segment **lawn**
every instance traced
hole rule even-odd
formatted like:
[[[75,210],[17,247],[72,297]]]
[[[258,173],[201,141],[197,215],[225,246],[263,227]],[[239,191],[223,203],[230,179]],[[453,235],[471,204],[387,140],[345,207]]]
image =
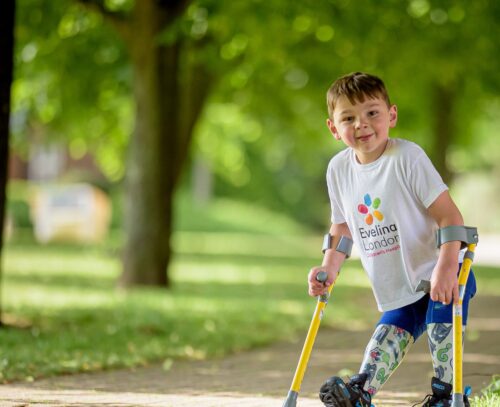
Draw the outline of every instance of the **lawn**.
[[[221,201],[207,209],[198,208],[200,221],[197,232],[192,208],[185,206],[173,242],[176,254],[171,266],[172,290],[145,288],[126,291],[117,289],[115,283],[120,272],[119,239],[112,239],[106,245],[83,247],[57,244],[42,246],[35,244],[29,236],[17,235],[5,248],[3,262],[3,319],[7,326],[0,331],[0,381],[27,380],[50,375],[141,365],[159,361],[167,368],[178,358],[197,359],[216,357],[305,334],[315,302],[306,292],[306,278],[309,268],[321,260],[321,236],[314,235],[288,219],[264,210],[228,201]],[[359,308],[356,298],[369,298],[366,279],[357,261],[346,264],[345,272],[350,274],[349,282],[336,291],[335,301],[342,302],[324,321],[330,324],[342,324],[352,317],[360,324],[368,324],[377,311],[370,314]]]

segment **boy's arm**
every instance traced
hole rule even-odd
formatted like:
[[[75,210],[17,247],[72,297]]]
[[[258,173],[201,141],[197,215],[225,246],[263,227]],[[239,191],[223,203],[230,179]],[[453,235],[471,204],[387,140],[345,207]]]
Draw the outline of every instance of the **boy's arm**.
[[[457,272],[458,272],[458,254],[462,243],[458,241],[452,241],[442,245],[440,249],[438,261],[434,269],[431,280],[431,290],[430,295],[432,300],[446,304],[450,303],[453,300],[457,304],[459,300]],[[460,226],[464,225],[462,215],[447,191],[445,191],[429,206],[428,211],[430,215],[436,222],[440,228],[457,225]]]
[[[342,264],[345,259],[346,255],[336,250],[336,248],[341,236],[352,237],[346,222],[341,224],[332,224],[329,232],[334,238],[330,249],[326,250],[324,256],[323,261],[321,266],[312,268],[308,276],[309,290],[309,295],[316,296],[326,293],[329,286],[334,282],[337,277]],[[316,280],[316,276],[320,271],[324,271],[328,273],[328,278],[325,284],[321,283]]]

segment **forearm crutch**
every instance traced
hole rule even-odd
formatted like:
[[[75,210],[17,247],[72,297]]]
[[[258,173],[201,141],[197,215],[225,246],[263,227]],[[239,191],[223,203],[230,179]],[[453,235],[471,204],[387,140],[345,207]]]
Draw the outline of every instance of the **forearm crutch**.
[[[282,407],[295,407],[302,382],[313,347],[323,314],[325,308],[334,285],[334,283],[328,287],[328,292],[318,297],[317,303],[309,328],[298,363],[289,392],[285,401]],[[327,278],[327,273],[323,271],[318,273],[316,279],[320,282],[325,282]]]
[[[453,226],[449,226],[438,231],[437,243],[439,248],[444,243],[451,241],[463,241],[463,248],[467,247],[458,277],[459,299],[458,304],[453,304],[453,390],[452,407],[464,407],[463,395],[463,321],[462,306],[467,282],[474,257],[474,253],[478,242],[478,237],[477,228],[473,227]],[[417,287],[417,291],[423,291],[430,294],[430,281],[422,280]]]
[[[290,389],[282,407],[295,407],[307,366],[323,315],[323,313],[335,283],[334,281],[328,288],[327,293],[319,296],[316,306],[309,328],[298,363],[292,382]],[[349,258],[352,248],[352,240],[346,237],[342,236],[337,246],[336,250],[345,254]],[[328,276],[326,272],[322,271],[316,275],[317,281],[324,283],[327,281]],[[331,238],[329,238],[329,244],[331,244]]]

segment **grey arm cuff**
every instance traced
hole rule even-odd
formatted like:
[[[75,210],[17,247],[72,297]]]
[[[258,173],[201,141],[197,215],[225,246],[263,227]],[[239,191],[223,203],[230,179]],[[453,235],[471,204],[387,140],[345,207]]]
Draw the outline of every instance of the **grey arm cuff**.
[[[341,236],[341,237],[338,244],[337,243],[336,251],[346,254],[346,258],[350,258],[353,244],[353,240],[345,236]]]
[[[346,255],[346,258],[349,258],[351,254],[353,243],[352,239],[351,239],[346,236],[341,236],[336,248],[336,251],[340,252]],[[333,236],[328,233],[324,236],[322,251],[324,254],[327,250],[332,248]]]
[[[439,249],[442,244],[452,241],[458,241],[462,242],[461,249],[462,249],[473,243],[476,244],[478,243],[478,233],[476,227],[458,226],[449,226],[438,229],[436,234],[437,246]]]

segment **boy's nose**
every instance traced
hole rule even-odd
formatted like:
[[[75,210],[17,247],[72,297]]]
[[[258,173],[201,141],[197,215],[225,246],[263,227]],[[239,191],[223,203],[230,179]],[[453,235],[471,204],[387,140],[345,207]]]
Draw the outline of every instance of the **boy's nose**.
[[[355,127],[356,129],[360,129],[366,127],[367,125],[363,120],[359,119],[355,121]]]

